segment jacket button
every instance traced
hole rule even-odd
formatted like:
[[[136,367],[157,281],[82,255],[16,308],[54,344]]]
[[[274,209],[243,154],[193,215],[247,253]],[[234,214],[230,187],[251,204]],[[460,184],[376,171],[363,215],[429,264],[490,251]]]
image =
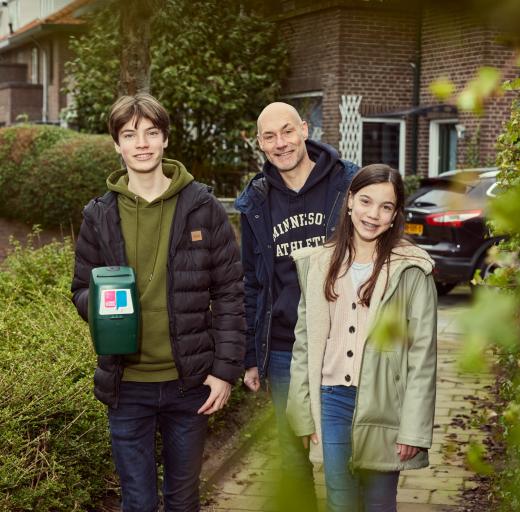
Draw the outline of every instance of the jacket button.
[[[400,379],[400,375],[396,375],[395,378],[396,381],[399,381]]]
[[[345,377],[345,381],[348,382],[352,381],[351,380],[351,376],[350,375],[346,375]]]
[[[353,352],[354,351],[350,350],[347,352],[347,356],[349,357],[353,357]]]
[[[333,228],[332,226],[331,231],[334,232],[336,228],[334,226]]]
[[[354,326],[350,326],[349,329],[349,333],[353,333],[355,332],[355,328]]]
[[[266,344],[264,344],[266,343],[262,344],[262,349],[265,349],[266,348]]]
[[[257,213],[254,217],[256,218],[254,219],[258,219],[259,217],[259,216]]]
[[[353,302],[352,305],[352,309],[355,310],[357,306],[356,307],[356,303]]]
[[[268,249],[271,249],[271,245],[269,243],[267,246]]]

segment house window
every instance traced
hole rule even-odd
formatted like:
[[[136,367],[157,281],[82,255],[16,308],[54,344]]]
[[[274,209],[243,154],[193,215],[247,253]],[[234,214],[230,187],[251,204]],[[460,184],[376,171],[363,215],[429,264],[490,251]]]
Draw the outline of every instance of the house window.
[[[428,176],[436,176],[443,172],[456,169],[457,159],[457,131],[456,127],[457,123],[457,119],[448,119],[444,120],[432,120],[430,124],[429,149],[429,159]]]
[[[404,174],[405,166],[405,139],[406,133],[404,120],[400,120],[379,118],[364,118],[362,121],[362,166],[378,163],[383,163],[399,170],[401,174]]]
[[[31,83],[36,84],[40,82],[38,82],[39,74],[39,60],[38,58],[39,54],[37,46],[32,48],[31,61]]]
[[[302,119],[307,122],[309,129],[309,138],[320,141],[323,133],[323,117],[322,113],[323,93],[318,91],[312,92],[291,95],[287,95],[281,98],[296,108]]]

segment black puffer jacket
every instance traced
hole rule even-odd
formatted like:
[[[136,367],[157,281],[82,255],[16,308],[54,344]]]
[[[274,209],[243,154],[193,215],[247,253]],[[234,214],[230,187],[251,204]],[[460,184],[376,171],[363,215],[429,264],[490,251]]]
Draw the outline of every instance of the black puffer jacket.
[[[243,277],[238,248],[232,228],[222,207],[206,186],[193,181],[180,192],[170,233],[168,268],[168,312],[172,349],[181,387],[187,389],[202,384],[208,374],[233,383],[242,373],[245,350],[245,333]],[[84,208],[84,217],[77,243],[74,276],[72,284],[73,302],[83,319],[88,319],[88,291],[91,269],[95,267],[126,265],[125,246],[121,231],[116,192],[108,192],[103,196],[93,200]],[[94,378],[96,398],[106,404],[117,408],[119,385],[123,374],[122,358],[118,356],[99,356]],[[196,235],[192,241],[192,232],[202,232],[202,237]]]

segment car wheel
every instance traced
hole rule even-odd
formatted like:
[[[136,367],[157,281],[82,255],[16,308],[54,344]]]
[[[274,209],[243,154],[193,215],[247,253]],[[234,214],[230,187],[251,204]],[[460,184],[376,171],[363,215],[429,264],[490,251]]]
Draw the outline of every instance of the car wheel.
[[[481,259],[477,265],[477,269],[480,269],[480,276],[484,279],[485,279],[495,272],[494,271],[500,266],[495,262],[488,262],[487,259],[487,254],[485,254]]]
[[[456,285],[458,283],[447,283],[437,282],[436,280],[435,285],[437,290],[437,294],[440,296],[448,294]]]
[[[485,279],[491,275],[500,266],[495,262],[488,262],[487,259],[488,254],[486,252],[479,260],[475,268],[475,272],[480,269],[480,278]],[[471,280],[470,282],[470,287],[473,294],[477,286]]]

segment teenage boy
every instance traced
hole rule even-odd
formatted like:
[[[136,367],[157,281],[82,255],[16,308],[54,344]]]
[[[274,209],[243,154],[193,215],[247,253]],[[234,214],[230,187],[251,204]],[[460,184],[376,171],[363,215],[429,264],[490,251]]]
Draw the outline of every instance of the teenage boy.
[[[156,429],[161,433],[164,470],[163,496],[165,512],[194,512],[200,510],[198,487],[208,416],[222,408],[228,400],[232,384],[242,373],[245,342],[242,271],[235,237],[224,210],[205,185],[198,183],[179,161],[163,159],[169,136],[169,116],[165,109],[149,94],[119,97],[111,110],[107,126],[126,167],[111,174],[107,180],[108,193],[87,203],[77,243],[74,276],[72,284],[73,301],[83,319],[88,319],[88,291],[91,270],[96,267],[130,265],[136,272],[141,314],[141,327],[138,354],[126,356],[100,356],[94,378],[96,397],[107,405],[113,456],[121,484],[123,512],[153,512],[158,506],[155,443]]]
[[[334,148],[308,139],[308,127],[294,108],[286,103],[277,102],[269,105],[261,112],[257,122],[257,140],[267,159],[262,172],[253,178],[236,202],[236,207],[241,213],[242,241],[242,259],[245,275],[247,340],[245,384],[254,391],[259,389],[261,380],[267,379],[272,396],[280,442],[280,450],[284,471],[296,485],[298,495],[310,511],[316,507],[311,465],[301,441],[292,433],[286,418],[286,410],[290,376],[290,366],[300,292],[295,265],[290,256],[293,250],[303,247],[320,245],[333,234],[344,196],[352,178],[358,167],[350,162],[342,161]]]

